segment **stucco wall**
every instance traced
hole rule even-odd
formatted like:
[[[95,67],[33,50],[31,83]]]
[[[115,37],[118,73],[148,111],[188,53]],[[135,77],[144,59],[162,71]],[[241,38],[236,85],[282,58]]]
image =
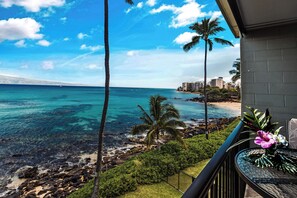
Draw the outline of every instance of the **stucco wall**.
[[[273,28],[259,31],[255,31],[241,38],[241,65],[242,99],[242,112],[246,111],[245,106],[246,105],[258,108],[264,111],[268,107],[275,121],[279,121],[279,123],[287,128],[288,122],[293,117],[297,118],[297,24],[277,28]],[[282,132],[286,135],[286,129]]]

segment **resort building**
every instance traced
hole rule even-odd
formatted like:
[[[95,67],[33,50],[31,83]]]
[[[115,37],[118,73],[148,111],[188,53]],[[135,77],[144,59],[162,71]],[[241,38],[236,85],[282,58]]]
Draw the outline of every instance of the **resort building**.
[[[217,87],[221,89],[224,88],[224,83],[226,82],[223,81],[223,77],[220,77],[216,79],[211,79],[210,84],[211,87]]]
[[[204,87],[204,83],[200,81],[198,81],[194,83],[194,90],[197,91],[200,89]]]
[[[224,83],[224,88],[230,90],[231,89],[235,89],[236,87],[237,86],[233,83],[229,82],[228,83]]]
[[[191,91],[193,86],[193,83],[185,82],[183,82],[182,85],[182,90],[185,91]]]
[[[198,82],[183,82],[182,85],[181,90],[183,91],[187,91],[192,92],[197,91],[202,88],[203,88],[203,85],[204,83],[200,81],[196,81]]]

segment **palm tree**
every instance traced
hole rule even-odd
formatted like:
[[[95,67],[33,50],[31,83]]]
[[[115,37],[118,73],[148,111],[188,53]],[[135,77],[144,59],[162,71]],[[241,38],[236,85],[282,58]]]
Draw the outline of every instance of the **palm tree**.
[[[157,138],[158,146],[159,149],[159,141],[160,135],[164,135],[165,133],[169,134],[173,137],[179,142],[184,143],[180,132],[177,127],[185,127],[185,124],[179,120],[180,116],[178,111],[172,104],[164,103],[167,99],[162,96],[157,95],[150,97],[149,106],[149,114],[144,110],[142,106],[138,105],[138,106],[142,113],[142,115],[140,118],[144,123],[137,125],[132,128],[132,134],[135,135],[141,133],[146,132],[146,142],[148,147],[152,145]]]
[[[218,18],[214,19],[215,20],[210,20],[210,18],[204,19],[203,19],[201,23],[195,22],[192,26],[188,27],[196,33],[198,34],[192,37],[192,41],[184,45],[183,48],[184,51],[187,52],[200,42],[200,39],[204,40],[205,55],[204,60],[204,92],[205,114],[205,129],[206,139],[208,139],[208,125],[207,100],[206,86],[207,70],[207,49],[212,52],[213,46],[213,41],[220,44],[233,46],[233,44],[229,41],[219,38],[213,38],[210,36],[214,36],[218,35],[216,34],[225,30],[223,27],[219,26],[219,23]]]
[[[100,127],[98,133],[98,139],[97,156],[96,171],[95,169],[94,185],[92,194],[91,198],[97,198],[99,197],[100,175],[102,159],[103,141],[103,135],[104,131],[107,112],[108,108],[109,98],[109,93],[110,75],[109,60],[110,56],[109,41],[109,31],[108,26],[109,28],[108,11],[108,0],[104,0],[104,38],[105,60],[105,94],[104,103],[103,107],[102,112]],[[134,4],[132,0],[125,0],[125,1],[130,4]]]
[[[229,71],[230,76],[231,75],[233,75],[232,78],[233,83],[234,83],[241,78],[240,69],[241,64],[240,59],[241,58],[237,58],[233,63],[233,67],[236,68]]]

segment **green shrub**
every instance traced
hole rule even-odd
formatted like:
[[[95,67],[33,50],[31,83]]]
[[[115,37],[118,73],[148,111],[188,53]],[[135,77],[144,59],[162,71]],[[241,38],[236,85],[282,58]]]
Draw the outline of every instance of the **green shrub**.
[[[103,173],[101,177],[100,194],[101,197],[115,197],[123,194],[126,192],[136,190],[138,184],[147,184],[158,183],[164,178],[172,175],[203,160],[211,158],[219,148],[238,123],[239,119],[237,119],[230,124],[225,130],[212,133],[209,136],[209,140],[206,140],[204,134],[195,136],[184,140],[186,147],[186,149],[176,141],[171,141],[162,146],[160,150],[154,150],[139,155],[127,161],[123,164],[118,166]],[[89,181],[84,187],[73,193],[68,197],[73,198],[86,198],[91,196],[93,184],[93,181]]]
[[[117,175],[117,177],[115,177],[105,181],[106,182],[102,182],[102,184],[100,187],[100,197],[115,197],[124,194],[125,192],[134,191],[137,189],[137,184],[135,178],[132,178],[131,175]]]
[[[160,169],[161,168],[152,166],[150,167],[143,167],[137,170],[135,175],[137,183],[140,184],[150,184],[157,183],[161,182],[162,177],[160,173]]]

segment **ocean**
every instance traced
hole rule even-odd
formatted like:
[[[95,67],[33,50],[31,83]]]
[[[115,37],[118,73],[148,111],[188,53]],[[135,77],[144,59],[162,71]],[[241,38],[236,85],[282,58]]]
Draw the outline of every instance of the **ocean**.
[[[95,151],[97,143],[97,136],[103,103],[104,88],[96,87],[38,86],[24,85],[0,85],[0,180],[12,174],[19,168],[26,165],[48,164],[52,164],[82,153],[91,153]],[[204,108],[203,104],[187,101],[185,100],[198,95],[178,92],[173,89],[126,88],[111,88],[110,101],[105,133],[105,147],[115,147],[123,144],[127,139],[131,127],[136,124],[140,123],[139,119],[140,113],[136,105],[142,105],[144,109],[148,109],[149,96],[158,94],[167,97],[169,102],[173,104],[180,112],[182,120],[199,119],[203,119],[204,115]],[[209,106],[209,118],[232,117],[238,113],[228,110]],[[1,191],[1,181],[0,183],[0,193]]]

